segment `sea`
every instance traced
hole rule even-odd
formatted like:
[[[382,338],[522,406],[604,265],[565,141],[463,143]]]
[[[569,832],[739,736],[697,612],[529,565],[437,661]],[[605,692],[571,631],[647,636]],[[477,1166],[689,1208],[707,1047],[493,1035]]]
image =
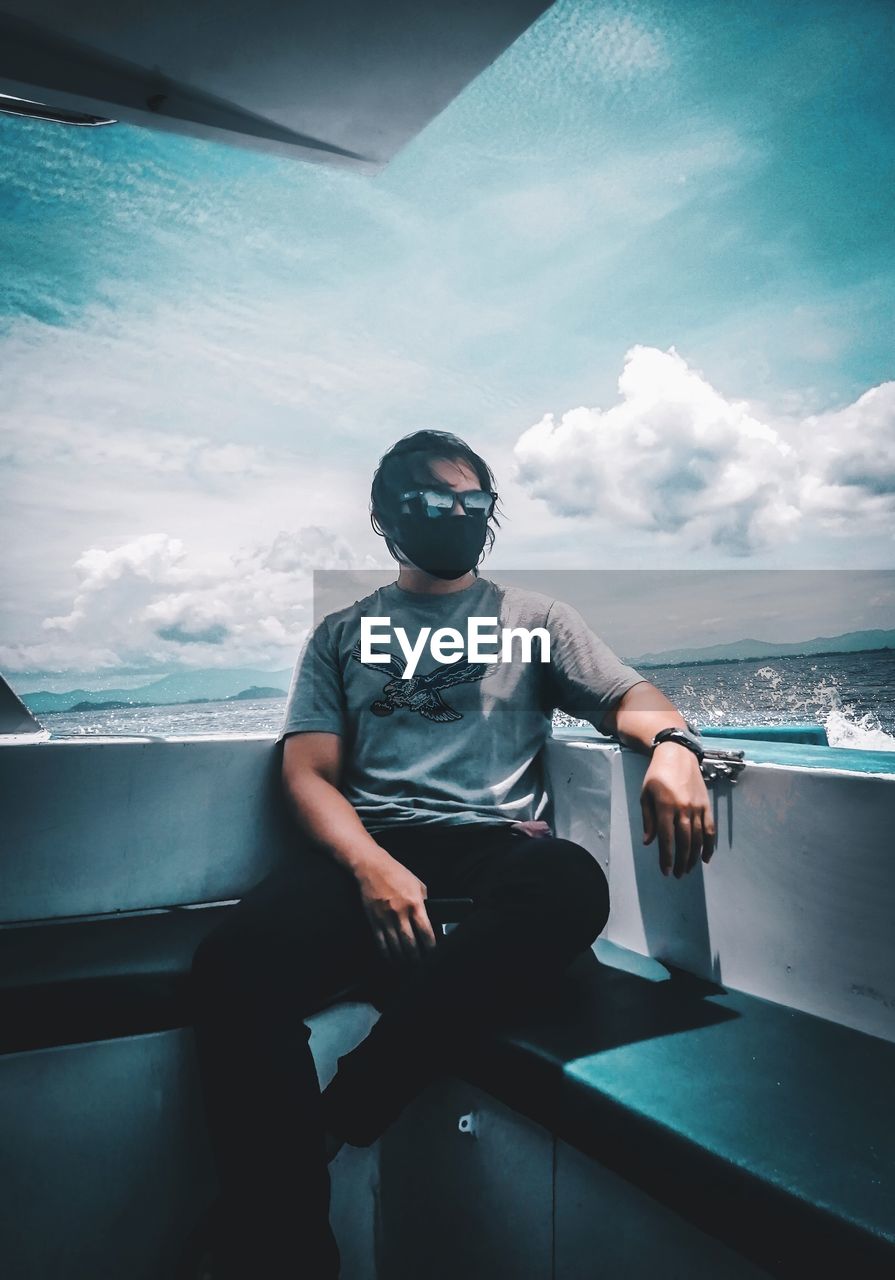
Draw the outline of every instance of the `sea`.
[[[643,668],[642,674],[664,692],[690,722],[696,726],[805,723],[822,724],[832,746],[868,750],[895,751],[895,650]],[[38,718],[54,739],[71,739],[90,735],[136,737],[277,735],[283,720],[285,696],[277,698],[124,708],[116,710],[45,713]],[[558,710],[553,720],[556,725],[582,725]]]

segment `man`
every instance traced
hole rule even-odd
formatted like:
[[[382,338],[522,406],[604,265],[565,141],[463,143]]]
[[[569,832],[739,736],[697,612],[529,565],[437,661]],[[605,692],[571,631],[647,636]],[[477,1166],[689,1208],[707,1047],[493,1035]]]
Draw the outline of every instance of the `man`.
[[[538,593],[500,586],[477,573],[486,542],[493,544],[496,496],[491,469],[467,444],[446,432],[421,431],[398,442],[382,459],[372,485],[371,521],[400,565],[397,581],[324,618],[312,631],[296,665],[282,731],[284,785],[305,846],[290,864],[255,887],[199,948],[194,965],[197,1040],[210,1129],[222,1185],[223,1276],[337,1277],[340,1257],[329,1223],[329,1161],[343,1143],[370,1145],[443,1065],[449,1049],[489,1027],[536,983],[550,982],[597,939],[609,916],[608,887],[600,865],[583,847],[551,834],[540,760],[556,706],[652,756],[641,795],[646,844],[658,835],[660,869],[681,876],[712,855],[715,832],[698,758],[687,744],[686,722],[661,692],[616,657],[569,605]],[[322,1097],[303,1019],[349,991],[374,997],[382,1015],[367,1038],[345,1057]],[[467,653],[417,653],[411,678],[406,645],[434,632],[463,635],[470,618],[488,618],[535,635],[528,661],[471,661]],[[425,901],[440,897],[471,897],[474,908],[448,935],[436,939]],[[378,662],[364,659],[361,631],[375,619],[392,624]],[[682,729],[681,735],[652,744],[657,733]],[[549,663],[538,660],[549,642]]]

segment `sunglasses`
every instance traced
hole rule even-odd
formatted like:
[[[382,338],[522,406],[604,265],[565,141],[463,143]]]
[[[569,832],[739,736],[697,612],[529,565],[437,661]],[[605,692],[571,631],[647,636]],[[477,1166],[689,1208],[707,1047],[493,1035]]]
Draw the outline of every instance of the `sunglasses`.
[[[459,500],[466,515],[483,515],[487,519],[492,515],[498,495],[495,491],[473,490],[461,492],[430,487],[405,491],[400,496],[400,502],[409,504],[406,510],[412,510],[411,504],[430,518],[438,518],[452,511],[455,501]]]

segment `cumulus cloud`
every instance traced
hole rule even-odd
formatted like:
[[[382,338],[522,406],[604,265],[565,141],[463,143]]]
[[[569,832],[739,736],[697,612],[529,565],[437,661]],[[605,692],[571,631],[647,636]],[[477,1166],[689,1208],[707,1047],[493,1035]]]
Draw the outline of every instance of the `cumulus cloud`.
[[[867,391],[852,404],[840,410],[808,417],[805,421],[806,449],[811,460],[802,478],[800,492],[803,509],[815,515],[829,529],[853,532],[856,519],[865,524],[891,529],[895,511],[895,382],[887,382]]]
[[[553,514],[566,517],[599,516],[655,534],[685,535],[692,544],[714,545],[734,555],[744,555],[789,536],[801,517],[790,496],[798,474],[798,454],[776,429],[752,416],[746,403],[727,401],[676,353],[639,346],[628,352],[619,384],[621,403],[607,410],[581,407],[567,411],[557,423],[551,413],[521,435],[514,449],[518,479],[532,496],[544,499]]]
[[[713,547],[742,558],[792,539],[808,516],[832,529],[890,520],[895,511],[895,383],[876,387],[847,408],[801,419],[773,421],[754,413],[747,402],[727,399],[675,351],[636,346],[627,353],[619,383],[620,403],[608,409],[580,407],[565,412],[557,422],[551,413],[522,434],[514,449],[518,480],[533,497],[543,499],[556,517],[605,518],[632,530],[678,538],[683,549]]]
[[[378,568],[370,557],[358,557],[343,536],[319,526],[308,526],[295,531],[281,531],[271,543],[218,554],[190,551],[181,540],[162,533],[145,535],[110,549],[90,548],[77,559],[75,567],[79,583],[69,612],[43,620],[43,638],[15,646],[0,647],[0,663],[12,671],[66,669],[101,670],[125,666],[166,667],[289,666],[295,657],[313,617],[313,570]]]

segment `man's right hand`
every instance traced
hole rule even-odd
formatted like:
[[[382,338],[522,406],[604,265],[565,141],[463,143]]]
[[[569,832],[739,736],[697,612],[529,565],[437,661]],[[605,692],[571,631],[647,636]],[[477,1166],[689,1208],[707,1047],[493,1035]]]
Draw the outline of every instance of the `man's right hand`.
[[[302,829],[353,874],[361,890],[364,908],[378,945],[385,959],[421,958],[422,950],[438,944],[425,908],[426,886],[373,839],[363,826],[356,811],[339,789],[344,758],[341,735],[328,732],[297,732],[286,737],[283,756],[284,785]]]
[[[399,861],[383,850],[382,857],[366,863],[356,874],[364,908],[378,946],[385,957],[396,961],[421,959],[424,950],[436,947],[437,941],[425,907],[427,886]]]

